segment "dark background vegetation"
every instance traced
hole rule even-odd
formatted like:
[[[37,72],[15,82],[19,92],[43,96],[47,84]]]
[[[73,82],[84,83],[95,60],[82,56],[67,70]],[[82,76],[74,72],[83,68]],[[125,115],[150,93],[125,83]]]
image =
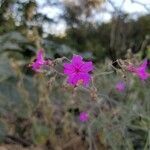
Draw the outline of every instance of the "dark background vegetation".
[[[124,11],[120,8],[115,6],[111,0],[107,1],[112,5],[113,11],[109,12],[113,18],[108,22],[92,21],[93,13],[106,1],[98,0],[81,0],[78,6],[71,2],[64,2],[47,0],[43,6],[46,5],[59,7],[63,9],[63,13],[57,18],[50,18],[46,15],[38,11],[38,5],[37,1],[31,0],[0,0],[0,140],[2,145],[7,148],[14,146],[14,149],[23,149],[22,145],[30,149],[69,150],[74,150],[77,145],[82,149],[101,150],[109,149],[120,150],[132,149],[141,150],[148,150],[149,146],[150,134],[149,127],[150,123],[149,112],[149,86],[138,81],[138,79],[131,79],[128,83],[129,88],[126,94],[119,95],[113,90],[113,86],[118,80],[123,79],[119,76],[115,77],[108,76],[108,78],[103,76],[97,79],[97,89],[108,96],[108,99],[115,99],[116,102],[112,104],[104,98],[105,102],[103,108],[104,114],[92,124],[81,125],[79,122],[74,121],[73,117],[86,107],[87,108],[92,105],[95,108],[94,104],[89,99],[86,92],[80,91],[75,99],[83,100],[87,99],[88,103],[87,105],[81,102],[81,106],[72,104],[72,89],[59,86],[63,82],[61,77],[52,78],[51,75],[45,78],[41,75],[34,73],[28,66],[35,56],[38,49],[43,48],[45,51],[45,56],[52,59],[60,58],[64,56],[71,58],[73,53],[80,54],[86,59],[92,59],[97,66],[96,74],[111,68],[105,66],[107,61],[113,62],[117,59],[126,59],[129,53],[140,61],[146,58],[150,58],[150,9],[141,2],[140,4],[147,10],[147,14],[133,16]],[[48,32],[51,24],[57,26],[62,19],[66,24],[66,30],[63,35],[53,34]],[[120,119],[112,120],[112,114],[119,114]],[[51,85],[47,85],[48,80],[50,80]]]

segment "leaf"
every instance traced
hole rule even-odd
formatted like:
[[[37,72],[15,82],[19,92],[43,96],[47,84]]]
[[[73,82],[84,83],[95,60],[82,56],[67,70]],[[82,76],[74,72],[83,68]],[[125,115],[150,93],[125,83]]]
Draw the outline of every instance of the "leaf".
[[[6,50],[21,50],[21,46],[20,48],[19,45],[16,43],[14,43],[10,41],[7,41],[3,43],[0,48],[1,48],[1,51]]]
[[[34,82],[35,80],[34,81],[32,77],[25,76],[23,81],[23,85],[26,91],[28,92],[30,103],[33,104],[33,107],[37,105],[36,104],[38,103],[38,94],[37,96],[38,91],[36,82]]]
[[[17,85],[17,83],[14,79],[14,81],[8,80],[5,81],[1,82],[0,87],[0,114],[3,115],[6,113],[11,113],[16,115],[16,117],[21,117],[25,118],[29,116],[29,107],[27,103],[26,102],[26,95],[22,95],[22,93],[20,93],[20,89],[17,89],[19,88],[13,85]]]
[[[11,41],[15,42],[15,41],[19,43],[26,43],[27,41],[25,37],[20,33],[15,31],[11,32],[5,34],[0,37],[0,41],[2,42]]]
[[[9,50],[17,50],[22,51],[22,49],[19,45],[19,44],[24,43],[28,42],[27,41],[26,38],[22,35],[21,34],[21,33],[14,31],[15,32],[10,32],[5,34],[1,36],[0,37],[0,51]]]
[[[15,75],[13,69],[11,67],[7,58],[1,58],[0,61],[0,81],[4,80],[10,77]]]

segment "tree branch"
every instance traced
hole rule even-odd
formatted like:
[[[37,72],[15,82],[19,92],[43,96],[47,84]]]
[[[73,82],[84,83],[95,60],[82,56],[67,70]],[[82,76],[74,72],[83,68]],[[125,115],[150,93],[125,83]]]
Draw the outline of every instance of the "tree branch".
[[[142,6],[149,12],[150,12],[150,8],[146,5],[150,5],[150,4],[145,4],[136,0],[129,0],[133,3],[136,3]]]

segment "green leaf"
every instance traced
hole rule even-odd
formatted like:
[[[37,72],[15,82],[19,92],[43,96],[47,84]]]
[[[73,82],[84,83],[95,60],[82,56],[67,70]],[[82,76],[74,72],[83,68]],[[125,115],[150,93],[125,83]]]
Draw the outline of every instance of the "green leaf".
[[[5,34],[1,36],[0,37],[0,51],[9,50],[17,50],[22,51],[22,49],[19,45],[22,43],[26,43],[27,42],[26,38],[22,35],[20,34],[22,33],[17,32],[13,31],[15,32],[10,32]]]
[[[16,86],[14,85],[17,85],[17,81],[14,81],[8,80],[6,81],[1,82],[0,87],[0,114],[3,115],[6,113],[12,113],[16,115],[16,117],[21,117],[25,118],[29,116],[29,105],[26,101],[27,98],[26,95],[21,95],[23,94],[19,91],[24,89],[20,89]]]
[[[15,31],[11,32],[5,34],[1,36],[0,37],[0,41],[2,42],[11,41],[21,43],[26,43],[27,41],[25,37],[20,33]]]
[[[4,80],[10,77],[15,75],[11,67],[7,58],[1,58],[0,61],[0,67],[1,65],[0,70],[0,81]]]

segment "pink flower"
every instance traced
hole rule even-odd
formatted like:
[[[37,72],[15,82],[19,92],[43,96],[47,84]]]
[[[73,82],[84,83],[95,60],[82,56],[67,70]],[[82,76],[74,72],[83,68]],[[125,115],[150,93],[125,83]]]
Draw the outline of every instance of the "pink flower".
[[[89,120],[89,116],[87,112],[81,112],[79,116],[79,120],[82,122],[87,122]]]
[[[141,80],[146,80],[149,76],[150,78],[150,73],[147,72],[147,60],[144,60],[142,64],[137,67],[131,66],[133,65],[128,66],[127,70],[128,68],[128,72],[129,71],[133,73],[138,76]]]
[[[37,54],[35,61],[33,62],[31,66],[34,71],[39,72],[40,72],[40,70],[42,67],[46,62],[43,57],[43,53],[44,53],[42,49],[38,51]]]
[[[115,86],[117,91],[122,92],[124,91],[126,87],[125,82],[121,81],[117,83],[116,86]]]
[[[93,65],[91,61],[86,62],[82,60],[83,58],[81,56],[77,55],[73,55],[73,57],[71,61],[71,63],[64,63],[64,75],[65,73],[68,77],[67,80],[69,84],[73,85],[84,84],[82,85],[87,86],[91,80],[91,76],[90,76],[89,72],[93,70]]]

